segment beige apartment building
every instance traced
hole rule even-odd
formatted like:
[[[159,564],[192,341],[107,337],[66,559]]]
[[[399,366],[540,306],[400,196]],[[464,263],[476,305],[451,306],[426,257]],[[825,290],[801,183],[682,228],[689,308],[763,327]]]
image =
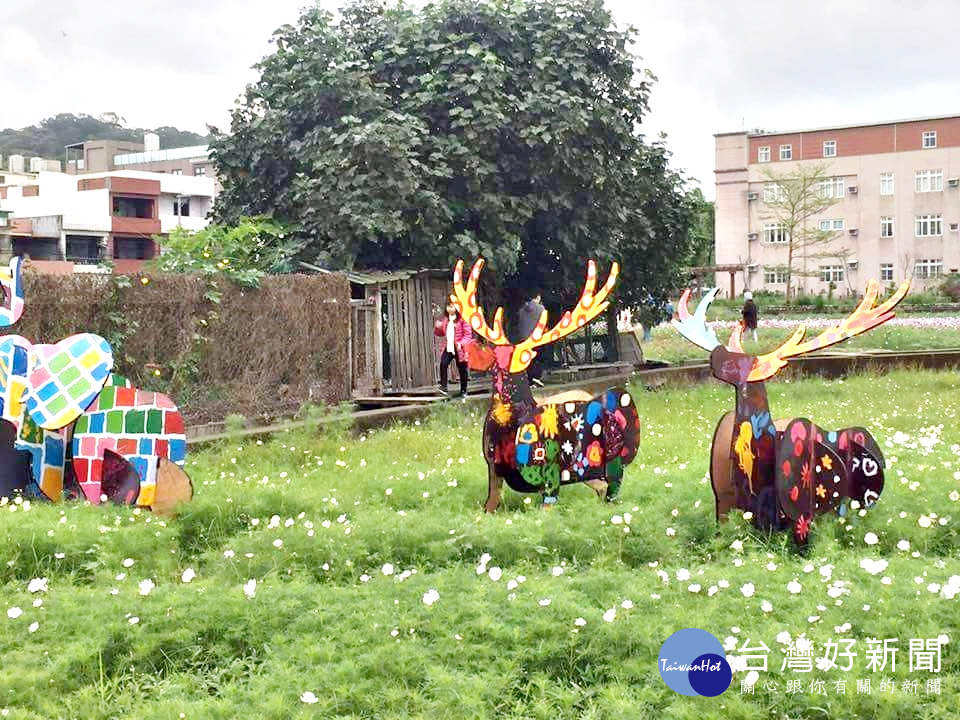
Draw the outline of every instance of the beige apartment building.
[[[768,203],[775,200],[778,189],[769,177],[790,173],[800,164],[824,166],[827,178],[820,184],[819,193],[837,201],[809,221],[817,229],[832,233],[830,241],[805,253],[794,251],[792,286],[803,293],[861,293],[871,278],[889,285],[910,276],[915,290],[938,283],[941,276],[960,269],[960,116],[954,116],[787,132],[748,131],[716,134],[716,263],[743,266],[734,279],[735,292],[763,289],[784,292],[789,240]],[[725,289],[729,285],[725,272],[716,282]]]

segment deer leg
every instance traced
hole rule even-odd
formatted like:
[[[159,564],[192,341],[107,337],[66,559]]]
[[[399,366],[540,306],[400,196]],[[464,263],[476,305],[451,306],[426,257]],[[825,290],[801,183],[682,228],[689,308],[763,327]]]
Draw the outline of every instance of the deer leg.
[[[491,513],[495,513],[500,503],[503,479],[496,474],[493,463],[488,463],[488,495],[484,507],[485,512]]]
[[[555,465],[550,465],[543,468],[542,476],[544,484],[543,507],[546,508],[553,506],[558,502],[558,496],[560,484],[560,473],[559,466]]]
[[[608,490],[608,484],[606,481],[597,479],[586,481],[585,484],[595,491],[599,498],[603,500],[607,498]]]

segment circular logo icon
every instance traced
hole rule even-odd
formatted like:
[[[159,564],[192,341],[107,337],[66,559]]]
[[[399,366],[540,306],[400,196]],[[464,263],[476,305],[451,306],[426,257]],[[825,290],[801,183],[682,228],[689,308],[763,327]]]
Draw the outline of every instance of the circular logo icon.
[[[732,678],[732,670],[728,662],[722,645],[718,639],[707,631],[696,628],[688,628],[676,632],[663,643],[658,658],[658,669],[662,678],[669,688],[680,694],[691,696],[698,695],[712,697],[722,694],[730,685]]]

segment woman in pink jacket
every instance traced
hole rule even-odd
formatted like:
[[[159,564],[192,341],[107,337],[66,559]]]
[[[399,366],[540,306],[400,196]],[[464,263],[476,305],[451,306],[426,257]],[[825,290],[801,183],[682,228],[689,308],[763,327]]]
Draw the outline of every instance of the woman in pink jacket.
[[[448,370],[449,365],[452,360],[456,361],[460,383],[461,397],[465,398],[467,394],[468,373],[467,354],[467,346],[474,341],[472,329],[469,324],[461,316],[453,304],[448,302],[445,317],[436,321],[435,326],[435,335],[444,339],[440,359],[440,390],[444,395],[448,394],[447,388]]]

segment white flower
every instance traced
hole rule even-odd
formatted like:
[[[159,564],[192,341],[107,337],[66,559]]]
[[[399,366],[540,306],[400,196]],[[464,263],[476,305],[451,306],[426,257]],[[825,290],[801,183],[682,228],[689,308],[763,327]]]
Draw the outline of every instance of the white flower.
[[[140,622],[140,618],[136,616],[131,616],[128,620],[129,624],[134,625],[138,624]]]
[[[921,515],[918,519],[918,523],[920,527],[925,528],[929,528],[931,525],[931,519],[925,515]]]
[[[7,610],[7,614],[8,618],[13,619],[19,618],[23,614],[23,610],[19,607],[12,607]]]
[[[311,691],[305,691],[300,697],[301,702],[308,704],[313,704],[318,702],[318,697]]]
[[[719,588],[724,589],[730,588],[729,587],[729,583],[730,582],[725,579],[720,579],[717,584]]]
[[[192,568],[188,568],[183,571],[181,578],[182,583],[188,583],[192,581],[196,576],[195,572]]]
[[[677,580],[682,582],[690,579],[691,575],[688,569],[680,568],[676,574]]]
[[[548,598],[544,598],[539,601],[539,605],[542,607],[546,607],[550,605],[552,601]]]
[[[480,562],[481,564],[485,564],[489,562],[492,558],[490,554],[485,552],[481,555]]]
[[[145,596],[149,594],[155,586],[154,582],[150,579],[144,579],[138,584],[139,590],[139,594]]]
[[[868,532],[864,537],[864,542],[868,545],[876,545],[879,541],[878,536],[872,532]]]
[[[255,596],[257,583],[256,579],[249,579],[243,586],[243,591],[245,595],[249,598],[253,598]]]
[[[701,589],[701,585],[699,584],[692,584],[688,586],[688,591],[692,593],[699,593]]]
[[[743,544],[741,540],[737,539],[731,544],[731,548],[736,551],[742,551],[743,549]]]
[[[628,599],[622,601],[621,606],[624,609],[631,609],[635,606],[634,605],[632,601]]]
[[[223,557],[227,559],[233,558],[235,556],[235,552],[232,550],[225,550],[223,554]]]
[[[128,568],[132,566],[135,562],[134,560],[130,558],[125,558],[122,563],[123,567]]]
[[[29,583],[27,588],[30,593],[43,592],[47,592],[48,588],[47,584],[48,582],[47,578],[34,578]]]
[[[482,575],[487,572],[487,567],[485,562],[481,562],[476,568],[476,575]]]
[[[709,587],[707,592],[708,596],[712,597],[714,595],[718,592],[718,587],[715,585],[713,585]]]
[[[950,492],[949,497],[950,501],[957,502],[960,498],[960,492],[959,492],[955,490]]]
[[[583,627],[587,624],[585,619],[581,617],[579,617],[575,619],[574,624],[578,627]]]
[[[616,616],[616,608],[611,608],[604,612],[603,616],[603,620],[607,622],[613,622]]]
[[[390,563],[385,563],[381,569],[382,574],[386,576],[391,576],[394,572],[394,566]]]
[[[781,644],[785,645],[790,643],[791,639],[790,633],[786,631],[781,631],[776,637],[776,641]]]
[[[278,539],[274,540],[272,544],[276,548],[281,548],[283,544],[283,540],[278,538]]]
[[[772,612],[773,608],[772,604],[768,601],[764,601],[761,605],[761,609],[764,613],[768,613]]]
[[[560,566],[554,566],[552,569],[552,575],[557,577],[563,574],[564,573],[564,569]]]
[[[438,591],[432,588],[423,594],[422,600],[425,605],[431,606],[439,600],[440,596]]]
[[[33,622],[28,628],[28,632],[32,633],[36,632],[39,628],[39,622]]]
[[[610,521],[612,525],[619,525],[623,523],[623,519],[622,516],[618,515],[613,515]]]
[[[724,651],[729,652],[735,650],[738,642],[736,637],[732,636],[729,636],[724,639],[723,645]]]
[[[489,569],[488,573],[489,579],[495,582],[500,580],[502,576],[502,570],[499,566],[494,566]]]
[[[767,570],[772,572],[776,570],[778,566],[773,562],[772,561],[767,564],[766,568]]]
[[[759,673],[755,670],[750,670],[744,679],[745,685],[750,686],[756,685],[759,679]]]
[[[884,571],[889,563],[884,559],[875,560],[867,558],[860,562],[860,567],[870,574],[872,575],[876,575]]]
[[[517,588],[518,587],[518,583],[514,578],[507,583],[507,589],[509,590],[513,590]]]
[[[903,539],[898,542],[897,546],[898,550],[903,551],[909,551],[910,547],[910,543],[907,539]]]
[[[801,592],[802,588],[801,584],[795,580],[792,580],[787,586],[787,590],[792,594],[797,594]]]
[[[743,595],[748,598],[754,596],[755,588],[753,584],[748,582],[741,587],[740,590]]]

